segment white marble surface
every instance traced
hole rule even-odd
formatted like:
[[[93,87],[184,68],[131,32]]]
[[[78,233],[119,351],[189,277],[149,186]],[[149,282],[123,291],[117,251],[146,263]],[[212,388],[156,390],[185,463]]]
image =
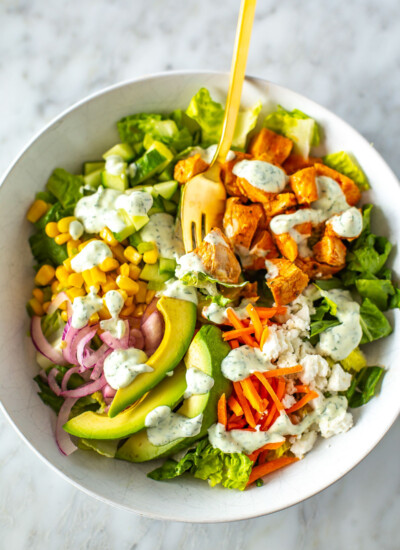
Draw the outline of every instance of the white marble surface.
[[[305,549],[398,550],[400,543],[398,524],[400,509],[400,421],[395,425],[377,448],[351,473],[321,494],[295,507],[268,517],[232,524],[201,526],[157,522],[116,510],[81,493],[48,469],[20,439],[0,413],[0,548],[30,549],[77,548],[110,549],[205,549],[217,545],[223,550],[254,548]],[[151,72],[175,69],[229,69],[238,1],[148,0],[69,0],[3,0],[0,4],[0,170],[4,170],[30,137],[55,115],[82,97],[112,83]],[[247,73],[268,78],[308,96],[342,116],[376,146],[399,176],[400,172],[398,145],[400,67],[400,8],[398,0],[364,0],[325,2],[310,0],[303,2],[259,0]]]

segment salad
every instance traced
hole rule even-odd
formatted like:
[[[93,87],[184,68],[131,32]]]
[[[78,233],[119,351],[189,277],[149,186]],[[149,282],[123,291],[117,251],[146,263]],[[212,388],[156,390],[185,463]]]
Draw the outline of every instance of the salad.
[[[219,171],[228,194],[222,226],[214,228],[192,252],[185,253],[180,222],[180,194],[187,180],[208,168],[220,136],[224,110],[203,87],[193,98],[185,111],[178,109],[169,114],[141,113],[125,117],[117,123],[120,141],[99,158],[84,163],[79,176],[58,168],[53,171],[44,191],[38,193],[26,216],[35,228],[29,240],[35,263],[35,287],[26,307],[31,318],[30,333],[40,370],[35,378],[42,401],[57,413],[55,437],[61,453],[96,452],[104,456],[138,463],[161,459],[147,476],[155,480],[168,480],[186,473],[215,485],[242,490],[253,484],[262,485],[267,474],[304,458],[318,440],[346,432],[354,425],[351,409],[366,404],[377,392],[385,367],[369,364],[362,345],[389,335],[393,330],[384,312],[400,306],[400,293],[386,264],[393,245],[371,231],[372,204],[359,205],[362,192],[369,188],[368,180],[352,154],[342,151],[316,158],[312,149],[320,143],[319,123],[301,111],[278,108],[266,116],[259,131],[255,131],[262,104],[240,112],[231,151]]]

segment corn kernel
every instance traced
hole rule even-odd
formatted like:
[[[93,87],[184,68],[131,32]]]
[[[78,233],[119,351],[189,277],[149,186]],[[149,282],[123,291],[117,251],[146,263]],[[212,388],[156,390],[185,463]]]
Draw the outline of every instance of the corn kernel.
[[[60,233],[58,229],[57,224],[56,222],[50,222],[46,224],[45,228],[45,232],[47,236],[51,238],[55,238]]]
[[[66,290],[66,293],[72,302],[76,297],[85,296],[86,294],[85,290],[82,288],[77,288],[73,287]]]
[[[129,277],[135,280],[139,279],[140,273],[141,273],[141,269],[136,265],[132,264],[129,264]]]
[[[129,306],[133,304],[133,296],[128,296],[128,297],[125,301],[125,306]]]
[[[27,302],[34,313],[34,314],[38,316],[42,316],[44,313],[44,311],[41,303],[34,297]]]
[[[33,297],[37,299],[42,305],[44,300],[44,295],[43,291],[39,288],[34,288],[32,292]]]
[[[124,263],[125,262],[124,249],[120,244],[115,245],[112,250],[114,256],[120,263]]]
[[[80,288],[82,287],[84,282],[83,277],[81,273],[73,273],[68,276],[67,282],[68,286],[77,287],[75,288]]]
[[[158,253],[157,249],[153,249],[153,250],[148,251],[143,254],[143,261],[148,264],[154,264],[157,262],[158,258]]]
[[[63,265],[65,268],[69,273],[73,273],[73,270],[71,264],[71,258],[67,258],[67,259],[63,261]]]
[[[122,264],[121,263],[120,270],[120,274],[124,276],[129,277],[130,274],[129,265],[126,263]]]
[[[61,317],[64,322],[67,322],[68,320],[68,315],[67,311],[62,311],[61,313]]]
[[[108,257],[98,266],[101,271],[106,272],[112,271],[117,269],[119,266],[119,261],[114,258]]]
[[[137,303],[144,303],[146,298],[147,287],[147,283],[143,281],[138,281],[139,289],[139,290],[135,297]]]
[[[71,240],[71,237],[69,233],[61,233],[54,238],[54,240],[58,245],[62,245],[66,243],[70,240]]]
[[[78,247],[79,252],[83,250],[87,244],[88,244],[93,241],[97,240],[99,239],[93,238],[91,239],[89,239],[81,243]]]
[[[138,265],[142,259],[142,255],[132,246],[128,246],[124,251],[124,255],[127,260],[133,264]]]
[[[121,275],[117,277],[116,282],[119,288],[123,290],[125,290],[128,295],[133,295],[137,293],[139,289],[139,286],[137,282],[133,280],[128,277]]]
[[[26,216],[27,220],[33,223],[37,222],[47,211],[49,207],[49,205],[44,201],[39,199],[34,201],[34,202],[29,209]]]
[[[108,282],[108,280],[106,283],[101,285],[103,292],[106,293],[109,291],[113,290],[117,290],[118,288],[117,284],[113,281]]]
[[[44,264],[41,268],[40,268],[36,274],[35,279],[35,283],[39,286],[45,286],[49,284],[52,280],[54,278],[55,272],[54,268],[52,266]]]
[[[61,349],[65,349],[67,346],[68,345],[66,341],[61,341],[59,345]],[[61,316],[62,318],[62,313]]]
[[[100,319],[98,314],[97,312],[93,314],[92,314],[90,318],[89,319],[89,325],[93,325],[99,322],[99,318]]]
[[[73,216],[68,216],[70,217],[65,217],[59,220],[57,224],[57,227],[60,233],[67,233],[69,230],[69,226],[71,222],[76,220],[77,219]]]
[[[58,280],[55,280],[51,285],[51,290],[54,295],[58,293],[60,289]]]
[[[78,252],[79,251],[78,248],[81,243],[81,241],[79,240],[74,240],[72,239],[67,242],[67,252],[69,257],[71,257],[75,256]]]
[[[47,313],[49,307],[51,303],[52,302],[48,301],[42,304],[42,307],[45,313]]]
[[[93,283],[92,276],[90,270],[88,269],[89,270],[85,270],[81,273],[84,280],[85,286],[86,284],[89,288]]]
[[[132,305],[124,307],[121,311],[121,315],[123,316],[127,316],[132,315],[135,311],[135,305],[132,304]]]
[[[150,304],[150,303],[153,299],[155,297],[156,291],[152,290],[147,290],[145,302],[147,303],[145,304]]]
[[[55,275],[59,282],[65,286],[68,284],[68,278],[69,274],[65,267],[63,266],[59,266],[56,268]]]
[[[102,239],[110,246],[116,246],[118,243],[110,229],[108,227],[104,227],[100,232],[99,234]]]
[[[104,304],[103,307],[98,311],[99,317],[102,320],[106,320],[111,318],[111,316],[108,309]]]
[[[139,304],[136,308],[135,312],[135,316],[140,317],[143,315],[145,310],[147,306],[144,304]]]
[[[124,302],[127,300],[128,296],[127,292],[124,290],[120,289],[118,290],[122,297]]]
[[[101,284],[106,283],[106,274],[102,271],[96,266],[92,268],[91,267],[90,271],[92,279],[94,284]]]

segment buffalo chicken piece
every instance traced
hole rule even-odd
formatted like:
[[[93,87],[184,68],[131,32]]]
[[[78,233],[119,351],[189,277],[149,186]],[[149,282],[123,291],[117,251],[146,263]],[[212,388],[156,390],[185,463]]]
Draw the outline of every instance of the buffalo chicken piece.
[[[231,248],[228,240],[219,228],[214,228],[204,239],[198,248],[193,251],[201,260],[207,273],[213,278],[225,283],[238,283],[241,270],[240,265],[236,257]]]
[[[340,239],[334,236],[325,235],[318,243],[314,245],[313,250],[317,261],[336,267],[342,266],[342,269],[345,265],[346,254],[347,250],[346,247]]]
[[[181,184],[185,183],[198,174],[205,171],[209,165],[202,159],[200,154],[195,154],[195,155],[182,160],[178,161],[174,169],[174,179]]]
[[[281,165],[288,157],[293,147],[293,142],[289,139],[274,132],[266,128],[262,128],[260,132],[252,138],[249,148],[249,153],[258,159],[266,161],[276,165]]]
[[[293,263],[286,259],[281,258],[277,259],[272,259],[268,261],[268,271],[271,277],[266,280],[267,284],[273,295],[276,305],[285,305],[291,302],[298,297],[307,286],[309,279],[308,275]]]

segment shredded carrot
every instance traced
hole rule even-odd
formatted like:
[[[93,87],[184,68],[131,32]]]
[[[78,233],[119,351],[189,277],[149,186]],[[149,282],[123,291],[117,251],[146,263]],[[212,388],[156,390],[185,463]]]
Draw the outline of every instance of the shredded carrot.
[[[244,328],[242,323],[241,321],[237,316],[232,308],[227,308],[226,312],[229,320],[234,328],[238,330]],[[248,345],[253,347],[257,345],[254,340],[250,335],[246,334],[241,334],[241,338],[243,339],[244,343]]]
[[[271,408],[267,417],[263,423],[261,429],[263,431],[265,431],[273,424],[280,413],[277,408],[275,401]],[[277,379],[276,395],[280,402],[281,401],[285,393],[286,386],[285,381],[281,378],[275,379],[273,381],[274,383]]]
[[[246,420],[243,418],[241,418],[234,421],[228,421],[227,429],[229,430],[238,429],[242,429],[244,428],[246,424]]]
[[[263,405],[263,401],[257,392],[255,388],[253,383],[249,377],[247,379],[240,381],[243,391],[244,395],[247,399],[252,407],[257,411],[261,413],[266,409]]]
[[[284,442],[285,441],[280,441],[282,442],[272,443],[268,443],[262,447],[256,450],[252,453],[248,455],[248,458],[254,462],[262,451],[269,450],[274,450],[280,447]]]
[[[226,393],[222,394],[218,402],[217,410],[218,414],[218,422],[226,427],[227,423],[226,397],[225,394]]]
[[[270,370],[263,373],[264,377],[269,378],[284,376],[289,374],[293,374],[302,371],[303,367],[301,365],[297,365],[293,367],[287,367],[276,369]]]
[[[297,385],[295,388],[295,392],[298,393],[307,393],[311,390],[310,389],[307,385]]]
[[[228,400],[228,405],[235,415],[238,417],[242,416],[244,414],[242,408],[236,399],[232,394]]]
[[[263,327],[261,323],[260,318],[255,307],[251,304],[248,304],[246,308],[246,312],[248,313],[253,325],[255,329],[255,337],[258,342],[260,342],[263,330]]]
[[[265,326],[263,329],[263,330],[260,341],[260,349],[262,350],[266,341],[268,338],[269,334],[269,330],[268,326]]]
[[[251,484],[258,479],[283,467],[299,460],[297,457],[287,457],[285,456],[280,458],[272,460],[261,465],[257,466],[253,468],[248,481],[247,485]]]
[[[264,386],[270,395],[276,406],[279,411],[284,410],[284,406],[283,405],[279,399],[268,381],[263,375],[265,373],[260,373],[256,372],[255,375],[260,381]]]
[[[264,319],[268,319],[273,317],[273,316],[286,313],[287,309],[285,306],[278,306],[276,307],[269,308],[263,307],[255,307],[256,310],[260,318]]]
[[[296,403],[293,406],[286,410],[286,413],[291,413],[301,408],[306,404],[313,399],[317,398],[319,395],[318,393],[314,391],[310,391],[310,392],[306,394]]]
[[[252,427],[254,428],[256,425],[252,412],[248,403],[243,393],[243,391],[240,383],[238,382],[234,382],[233,384],[239,403],[241,406],[248,424]]]
[[[244,334],[251,334],[255,332],[255,328],[253,327],[243,327],[243,328],[225,332],[223,334],[223,338],[226,342],[227,341],[234,339],[243,335]]]
[[[233,340],[229,341],[229,342],[231,349],[235,349],[239,347],[239,345],[240,345],[238,340]]]

